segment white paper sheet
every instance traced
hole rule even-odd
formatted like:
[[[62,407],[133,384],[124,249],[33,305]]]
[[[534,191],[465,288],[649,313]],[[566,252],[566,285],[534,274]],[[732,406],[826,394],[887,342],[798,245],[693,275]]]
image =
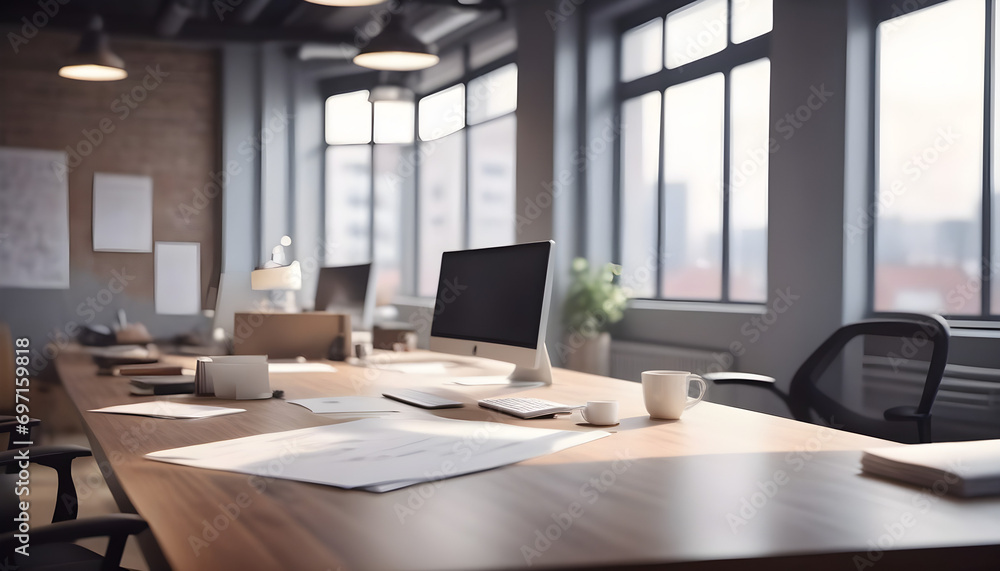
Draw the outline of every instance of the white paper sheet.
[[[502,385],[531,386],[537,385],[542,383],[526,382],[512,382],[507,376],[471,376],[469,377],[457,377],[449,378],[448,381],[455,384],[469,386]]]
[[[611,435],[603,431],[576,432],[522,427],[498,423],[441,419],[419,420],[377,418],[255,436],[156,452],[145,455],[149,459],[190,466],[323,484],[351,489],[359,488],[377,492],[486,470],[555,452]],[[276,460],[282,461],[283,469],[278,476],[268,472],[268,465]]]
[[[449,368],[455,366],[451,363],[439,362],[411,362],[409,363],[388,363],[373,365],[373,367],[377,369],[416,375],[445,376],[449,374]]]
[[[95,173],[93,183],[93,251],[134,252],[152,252],[152,242],[153,182],[152,177],[103,173]]]
[[[347,397],[330,397],[290,400],[286,402],[304,407],[315,413],[343,413],[366,412],[399,412],[402,408],[388,399],[376,397],[345,396]]]
[[[331,365],[323,363],[307,363],[268,363],[268,369],[270,373],[305,373],[328,372],[332,373],[338,370]]]
[[[68,195],[66,156],[64,152],[14,148],[0,148],[0,287],[68,289],[70,285]]]
[[[179,419],[189,419],[204,418],[245,412],[245,409],[196,405],[164,400],[157,400],[140,403],[112,406],[99,409],[93,409],[88,412],[145,416],[158,418]]]
[[[201,312],[200,243],[192,242],[155,242],[155,308],[157,314],[178,315],[193,315]]]

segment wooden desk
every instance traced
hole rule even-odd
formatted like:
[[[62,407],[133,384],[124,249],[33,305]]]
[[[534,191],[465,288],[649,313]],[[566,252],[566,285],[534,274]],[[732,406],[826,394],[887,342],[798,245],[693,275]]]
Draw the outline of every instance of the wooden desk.
[[[596,399],[619,399],[623,419],[611,437],[517,465],[381,494],[165,464],[142,459],[146,452],[256,434],[341,422],[344,417],[318,415],[280,400],[234,402],[203,398],[201,402],[247,408],[243,414],[187,422],[81,412],[97,459],[114,471],[108,481],[123,511],[136,511],[148,521],[165,560],[151,548],[150,563],[175,569],[456,570],[524,568],[644,568],[747,569],[865,569],[871,561],[876,568],[1000,568],[1000,499],[962,500],[859,475],[859,449],[892,443],[706,402],[688,411],[681,421],[651,421],[643,411],[640,385],[557,369],[554,386],[527,390],[524,394],[570,403]],[[351,394],[374,395],[387,386],[411,386],[467,402],[466,408],[406,413],[469,419],[494,419],[518,425],[583,430],[578,413],[567,419],[523,421],[490,413],[474,405],[478,398],[519,392],[508,387],[462,387],[431,379],[337,364],[338,373],[272,375],[272,387],[284,389],[288,399]],[[125,379],[95,376],[95,367],[83,356],[65,356],[57,361],[58,372],[80,411],[150,398],[129,396]]]

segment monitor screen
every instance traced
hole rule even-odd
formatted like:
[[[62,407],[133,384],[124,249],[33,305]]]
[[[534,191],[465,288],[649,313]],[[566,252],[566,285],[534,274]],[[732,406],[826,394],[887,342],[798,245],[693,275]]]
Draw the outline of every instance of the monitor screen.
[[[443,254],[431,332],[431,336],[500,344],[533,349],[538,347],[540,326],[544,317],[542,313],[545,299],[547,274],[552,243],[547,241],[501,247],[449,252]]]
[[[369,309],[369,292],[371,275],[371,263],[352,266],[329,267],[320,269],[315,298],[314,310],[348,314],[352,317],[352,329],[366,329]]]

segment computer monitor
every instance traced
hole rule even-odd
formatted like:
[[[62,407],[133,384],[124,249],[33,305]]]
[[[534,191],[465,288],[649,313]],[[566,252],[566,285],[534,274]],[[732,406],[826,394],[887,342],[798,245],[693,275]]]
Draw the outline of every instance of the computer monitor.
[[[352,330],[370,330],[372,326],[375,299],[374,290],[375,281],[372,277],[372,263],[358,265],[320,268],[315,298],[314,310],[346,314],[351,316]]]
[[[553,266],[553,241],[545,241],[509,246],[448,252],[443,253],[431,331],[430,349],[451,354],[479,356],[513,363],[517,367],[507,380],[511,382],[534,382],[551,383],[551,366],[544,343],[550,303]]]

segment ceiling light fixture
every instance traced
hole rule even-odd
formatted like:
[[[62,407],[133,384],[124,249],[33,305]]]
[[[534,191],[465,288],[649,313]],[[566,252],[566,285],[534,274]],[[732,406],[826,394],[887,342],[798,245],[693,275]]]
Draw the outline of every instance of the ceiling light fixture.
[[[388,71],[411,71],[425,69],[438,63],[440,59],[436,54],[433,46],[426,45],[417,38],[403,26],[401,15],[392,17],[381,33],[370,41],[353,60],[356,65],[372,69]]]
[[[349,7],[358,7],[376,5],[384,2],[387,0],[305,0],[308,2],[320,5],[328,6]]]
[[[103,19],[96,14],[91,19],[86,30],[83,34],[76,50],[58,72],[61,77],[78,80],[91,81],[114,81],[123,79],[127,77],[127,73],[124,67],[124,61],[110,49],[108,37],[103,30]]]

